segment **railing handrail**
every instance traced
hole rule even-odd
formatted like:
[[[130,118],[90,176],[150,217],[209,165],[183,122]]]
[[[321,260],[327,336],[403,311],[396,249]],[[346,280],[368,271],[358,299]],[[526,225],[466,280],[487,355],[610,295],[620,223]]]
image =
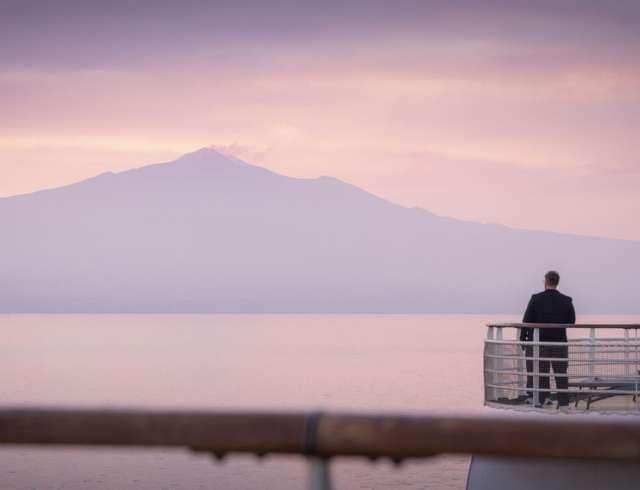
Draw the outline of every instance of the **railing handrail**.
[[[223,455],[232,451],[258,454],[277,453],[297,454],[325,458],[341,456],[387,457],[397,461],[407,458],[420,458],[443,454],[469,454],[511,457],[542,457],[610,459],[640,461],[640,423],[634,419],[577,417],[522,417],[427,415],[416,416],[398,415],[212,412],[198,411],[169,411],[137,410],[0,408],[0,443],[19,444],[54,444],[104,446],[152,446],[181,447]]]
[[[640,329],[640,324],[589,324],[585,323],[579,324],[571,324],[539,323],[490,323],[485,325],[487,327],[502,328],[527,328],[556,329],[560,328],[577,329]]]

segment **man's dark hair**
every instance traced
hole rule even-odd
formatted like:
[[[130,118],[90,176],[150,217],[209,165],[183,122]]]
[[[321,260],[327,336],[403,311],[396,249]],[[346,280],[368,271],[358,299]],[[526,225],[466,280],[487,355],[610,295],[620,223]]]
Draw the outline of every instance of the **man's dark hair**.
[[[560,280],[560,276],[558,272],[554,271],[550,271],[545,274],[545,280],[548,285],[552,286],[556,286],[558,285]]]

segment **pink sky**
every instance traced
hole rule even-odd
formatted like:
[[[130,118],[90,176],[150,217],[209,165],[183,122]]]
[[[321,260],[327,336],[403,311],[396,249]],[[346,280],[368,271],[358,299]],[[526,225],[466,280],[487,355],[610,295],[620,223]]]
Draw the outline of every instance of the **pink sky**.
[[[240,7],[222,2],[115,2],[108,7],[90,2],[62,2],[56,5],[8,1],[0,9],[0,197],[68,183],[108,170],[119,170],[170,159],[203,146],[217,145],[249,161],[292,176],[333,175],[405,206],[420,206],[442,215],[521,227],[640,240],[640,138],[640,9],[636,2],[618,2],[613,6],[590,1],[538,2],[535,9],[506,2],[433,2],[350,2],[347,8],[328,2],[305,5],[291,2]]]

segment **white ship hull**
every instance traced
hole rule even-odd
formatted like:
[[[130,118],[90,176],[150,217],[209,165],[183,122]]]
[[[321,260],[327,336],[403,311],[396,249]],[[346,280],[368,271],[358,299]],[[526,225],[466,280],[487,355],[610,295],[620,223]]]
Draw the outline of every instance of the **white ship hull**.
[[[562,490],[577,489],[581,490],[636,489],[640,488],[640,466],[636,463],[629,463],[600,460],[595,461],[574,459],[514,458],[505,458],[478,456],[473,456],[469,470],[466,490],[496,490],[500,489],[535,490]],[[608,421],[621,417],[628,418],[636,415],[605,414],[577,412],[564,413],[555,410],[541,409],[537,410],[533,408],[529,410],[486,407],[487,416],[495,415],[504,417],[507,413],[516,418],[522,415],[559,418],[564,417],[598,418],[605,417]]]

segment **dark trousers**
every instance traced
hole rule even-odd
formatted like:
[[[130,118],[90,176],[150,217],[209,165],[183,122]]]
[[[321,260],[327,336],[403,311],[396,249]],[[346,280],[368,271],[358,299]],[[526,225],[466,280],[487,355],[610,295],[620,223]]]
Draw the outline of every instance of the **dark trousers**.
[[[568,389],[568,378],[566,375],[568,366],[568,362],[565,360],[556,361],[542,360],[539,363],[539,373],[549,373],[552,367],[557,389],[562,390]],[[568,358],[568,346],[540,346],[540,357],[545,358]],[[533,356],[533,346],[525,346],[526,364],[526,369],[528,373],[534,372],[534,361],[529,359]],[[550,378],[541,374],[539,381],[539,389],[550,389]],[[568,392],[558,392],[557,397],[559,405],[564,405],[568,404]],[[550,394],[547,392],[540,392],[539,400],[542,405]],[[533,376],[527,376],[527,389],[533,388]],[[528,391],[528,396],[533,397],[533,391]]]

